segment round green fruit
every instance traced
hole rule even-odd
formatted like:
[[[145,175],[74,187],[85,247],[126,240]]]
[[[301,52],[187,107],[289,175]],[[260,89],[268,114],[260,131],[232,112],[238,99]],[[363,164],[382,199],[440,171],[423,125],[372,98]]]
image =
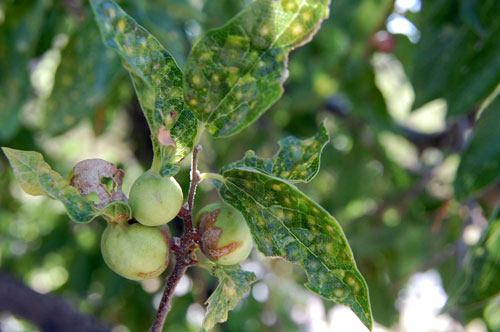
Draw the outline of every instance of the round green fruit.
[[[235,209],[225,204],[219,203],[215,203],[206,206],[199,211],[196,223],[199,229],[201,236],[200,248],[205,256],[216,263],[223,265],[230,265],[237,264],[245,260],[249,255],[251,251],[253,243],[250,230],[242,214]]]
[[[125,224],[109,223],[102,236],[101,241],[101,250],[104,260],[109,267],[118,274],[128,279],[135,280],[145,280],[153,278],[161,274],[166,268],[168,264],[169,244],[169,234],[168,229],[163,229],[156,227],[149,227],[136,223],[131,225]]]
[[[129,197],[129,204],[132,209],[134,218],[143,225],[150,226],[157,226],[165,224],[174,219],[182,207],[183,201],[183,196],[182,189],[173,177],[162,177],[149,171],[147,171],[136,180],[131,189]]]

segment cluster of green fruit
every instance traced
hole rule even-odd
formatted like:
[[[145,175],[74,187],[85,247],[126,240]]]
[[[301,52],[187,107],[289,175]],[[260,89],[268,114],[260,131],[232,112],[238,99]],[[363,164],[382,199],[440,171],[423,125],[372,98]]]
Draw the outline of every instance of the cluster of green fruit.
[[[101,245],[102,254],[106,263],[113,271],[126,278],[134,280],[144,280],[153,278],[159,275],[167,268],[171,238],[167,223],[174,219],[182,207],[183,201],[182,189],[173,177],[162,177],[148,170],[136,180],[130,192],[129,203],[132,209],[134,218],[139,222],[131,224],[109,223],[102,236]],[[238,264],[247,258],[252,248],[252,240],[249,228],[242,214],[230,206],[220,203],[213,203],[200,210],[194,224],[201,235],[200,248],[206,257],[218,264],[227,265]]]

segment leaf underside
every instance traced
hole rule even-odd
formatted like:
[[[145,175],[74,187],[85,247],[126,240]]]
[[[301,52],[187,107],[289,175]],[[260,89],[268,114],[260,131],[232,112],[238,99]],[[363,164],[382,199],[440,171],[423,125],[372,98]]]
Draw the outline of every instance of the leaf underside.
[[[365,280],[356,267],[352,252],[341,228],[334,217],[288,182],[250,168],[234,168],[223,173],[225,180],[219,184],[219,194],[223,200],[237,209],[244,215],[249,225],[255,242],[262,253],[269,257],[278,257],[299,265],[305,270],[308,278],[307,288],[325,298],[350,307],[353,311],[368,328],[372,329],[372,317],[367,286]]]
[[[311,39],[321,23],[328,15],[329,0],[256,0],[224,26],[207,32],[194,46],[187,60],[185,80],[185,99],[199,120],[206,124],[207,129],[212,135],[222,137],[234,134],[251,124],[283,94],[282,84],[287,78],[287,58],[290,51]]]
[[[198,124],[191,111],[185,108],[183,97],[183,74],[173,58],[154,36],[138,24],[129,16],[112,0],[91,0],[91,4],[94,11],[96,20],[106,45],[115,50],[122,58],[124,67],[129,71],[141,106],[150,128],[155,160],[159,163],[158,168],[163,176],[176,174],[179,170],[178,163],[192,151],[197,132]]]
[[[240,301],[243,295],[249,291],[250,285],[256,281],[255,273],[242,270],[239,265],[233,266],[225,266],[215,265],[211,272],[219,279],[219,284],[215,290],[206,301],[207,307],[206,315],[202,327],[204,331],[208,331],[214,327],[217,323],[221,323],[227,320],[229,311],[234,309]]]

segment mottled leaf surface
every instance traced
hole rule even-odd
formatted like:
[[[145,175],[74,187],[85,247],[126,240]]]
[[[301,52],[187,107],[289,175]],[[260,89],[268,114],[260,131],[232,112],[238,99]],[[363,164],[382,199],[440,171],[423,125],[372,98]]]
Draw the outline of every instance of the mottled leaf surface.
[[[470,142],[462,156],[457,172],[455,180],[455,193],[458,198],[462,199],[477,193],[491,185],[500,179],[500,141],[497,136],[500,131],[500,96],[497,96],[483,111],[476,125]]]
[[[223,27],[209,31],[195,44],[187,60],[185,80],[185,99],[199,120],[207,124],[208,131],[215,136],[227,136],[235,133],[252,123],[283,94],[282,84],[287,77],[287,58],[290,51],[308,41],[318,28],[322,20],[328,16],[329,0],[256,0]]]
[[[293,136],[286,137],[279,142],[280,149],[272,158],[268,159],[259,158],[254,151],[248,151],[243,159],[234,163],[225,166],[222,171],[238,167],[250,167],[264,173],[284,179],[290,182],[309,182],[315,177],[319,170],[320,164],[321,154],[325,145],[329,142],[330,138],[325,125],[322,124],[319,131],[315,136],[302,140]]]
[[[150,127],[154,153],[153,167],[165,175],[171,175],[178,171],[177,164],[192,150],[197,132],[197,121],[190,111],[185,108],[183,97],[183,74],[172,57],[159,41],[130,17],[113,0],[92,0],[91,4],[99,27],[106,44],[117,51],[123,61],[125,68],[129,71],[142,108]]]
[[[222,173],[225,180],[219,183],[219,194],[223,200],[237,209],[244,215],[249,225],[255,242],[261,252],[270,257],[279,257],[303,267],[308,277],[307,288],[327,299],[349,306],[365,325],[371,330],[372,318],[366,282],[356,266],[351,249],[339,224],[328,212],[301,192],[294,186],[283,180],[250,168],[235,168]]]
[[[469,256],[467,260],[466,266],[457,279],[464,282],[458,287],[456,292],[451,294],[449,302],[447,306],[454,304],[459,306],[466,307],[483,302],[495,296],[500,293],[500,219],[491,222],[483,234],[481,239],[469,252]]]
[[[250,285],[256,281],[255,273],[242,270],[239,265],[231,266],[226,266],[214,265],[211,271],[219,280],[219,284],[215,290],[206,301],[207,307],[206,315],[202,327],[204,331],[210,331],[217,323],[221,323],[227,320],[229,311],[234,309],[240,301],[245,293],[249,291]]]
[[[24,151],[3,147],[2,149],[7,157],[16,177],[20,183],[23,190],[27,193],[35,196],[44,195],[57,200],[63,203],[67,213],[72,220],[76,222],[83,223],[89,222],[96,217],[101,215],[108,220],[115,221],[126,219],[127,221],[131,216],[131,210],[127,203],[120,201],[112,202],[101,209],[96,206],[82,196],[78,189],[70,185],[59,173],[55,171],[44,161],[43,157],[40,153],[32,151]]]
[[[43,129],[51,134],[60,134],[75,125],[80,120],[95,112],[98,107],[103,107],[107,99],[112,93],[117,81],[124,76],[124,72],[121,68],[120,60],[116,54],[111,50],[102,46],[99,31],[93,22],[90,20],[85,22],[83,27],[73,35],[61,55],[61,62],[56,73],[53,90],[51,94],[45,103],[43,113]]]

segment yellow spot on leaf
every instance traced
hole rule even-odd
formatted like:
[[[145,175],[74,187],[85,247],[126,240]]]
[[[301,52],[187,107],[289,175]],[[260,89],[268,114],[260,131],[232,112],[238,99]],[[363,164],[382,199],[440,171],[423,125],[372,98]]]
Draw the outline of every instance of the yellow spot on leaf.
[[[125,30],[126,25],[125,20],[120,20],[118,23],[117,27],[120,32],[123,33]]]

